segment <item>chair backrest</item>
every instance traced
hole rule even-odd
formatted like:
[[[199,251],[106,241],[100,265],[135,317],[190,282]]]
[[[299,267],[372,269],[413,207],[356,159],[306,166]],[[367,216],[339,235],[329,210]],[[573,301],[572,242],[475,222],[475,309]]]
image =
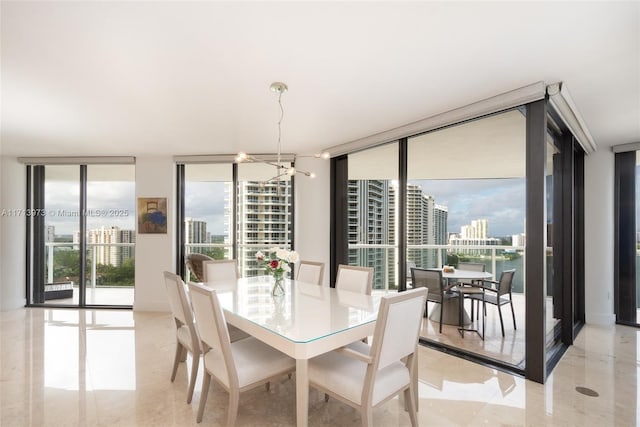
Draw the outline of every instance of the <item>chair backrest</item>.
[[[299,263],[297,275],[296,280],[303,282],[316,284],[318,285],[322,285],[323,274],[324,270],[324,263],[320,262],[304,261],[300,261]]]
[[[186,265],[191,274],[195,277],[195,280],[200,281],[204,281],[203,265],[201,264],[205,261],[212,260],[212,258],[206,255],[197,253],[191,253],[186,256]]]
[[[382,297],[373,337],[371,353],[375,370],[380,370],[414,353],[417,346],[427,294],[427,289],[419,288],[391,295],[387,295]]]
[[[190,294],[197,327],[202,347],[205,354],[211,351],[217,352],[225,365],[225,370],[228,376],[229,384],[237,386],[238,382],[237,372],[232,356],[230,339],[223,312],[221,307],[215,290],[209,287],[196,283],[188,283]],[[205,367],[207,358],[205,356]]]
[[[469,262],[459,262],[457,268],[460,270],[472,271],[485,272],[487,266],[483,263]],[[462,279],[457,282],[464,284],[469,284],[474,280],[468,279]]]
[[[484,263],[464,262],[459,262],[458,265],[458,270],[474,271],[485,272],[486,266]]]
[[[362,267],[339,264],[338,269],[335,286],[336,289],[345,290],[370,295],[372,290],[373,271],[373,267]]]
[[[406,277],[407,279],[411,279],[411,269],[417,267],[416,263],[412,261],[407,261],[406,264]]]
[[[498,285],[498,295],[501,296],[510,293],[515,272],[515,268],[510,270],[506,270],[501,273],[500,279]]]
[[[238,277],[237,261],[233,259],[231,260],[209,260],[203,262],[204,275],[204,279],[203,281],[209,284],[228,283],[237,281]]]
[[[429,293],[428,296],[429,300],[434,301],[442,301],[443,283],[442,271],[438,270],[434,270],[418,268],[412,268],[411,271],[412,277],[412,281],[414,288],[422,287],[427,288]]]
[[[168,271],[164,271],[163,274],[169,300],[171,311],[176,323],[176,327],[179,328],[185,324],[188,328],[193,341],[197,345],[197,335],[193,319],[193,314],[188,294],[187,293],[185,284],[179,276]]]

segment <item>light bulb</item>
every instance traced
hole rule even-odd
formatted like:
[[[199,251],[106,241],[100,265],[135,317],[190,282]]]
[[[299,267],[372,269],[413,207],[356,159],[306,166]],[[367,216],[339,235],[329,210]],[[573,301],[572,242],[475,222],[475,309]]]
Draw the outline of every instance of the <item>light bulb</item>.
[[[291,176],[295,175],[296,171],[296,170],[294,167],[290,167],[291,168],[287,169],[287,172],[286,173],[290,176]]]
[[[315,173],[311,172],[310,172],[308,176],[311,178],[315,178],[316,177]]]
[[[244,152],[239,152],[235,158],[236,162],[241,162],[246,160],[247,158],[247,154]]]
[[[320,154],[320,158],[324,159],[325,160],[329,159],[330,157],[330,153],[326,151],[325,151]]]

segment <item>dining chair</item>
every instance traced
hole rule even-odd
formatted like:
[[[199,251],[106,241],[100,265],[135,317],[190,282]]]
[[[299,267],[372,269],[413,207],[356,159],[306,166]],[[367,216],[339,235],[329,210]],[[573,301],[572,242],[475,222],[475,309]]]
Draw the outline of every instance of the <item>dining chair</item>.
[[[209,260],[203,261],[203,266],[204,278],[203,282],[206,286],[213,287],[219,284],[223,284],[236,283],[238,279],[238,275],[237,260],[233,259],[229,260],[225,259],[226,260]],[[228,325],[229,335],[232,342],[248,337],[248,334],[232,325]]]
[[[198,253],[191,253],[186,256],[186,264],[187,268],[196,281],[200,282],[204,281],[203,262],[206,261],[213,260],[212,258],[206,255]]]
[[[202,421],[205,406],[212,376],[229,394],[229,399],[227,417],[227,426],[233,426],[237,417],[240,393],[267,383],[274,378],[295,371],[295,360],[251,336],[232,343],[230,340],[223,311],[219,303],[215,290],[197,283],[189,283],[191,298],[201,345],[203,351],[204,375],[197,417],[198,424]]]
[[[412,268],[411,271],[412,277],[412,281],[414,288],[424,287],[428,289],[427,301],[435,302],[441,305],[440,310],[439,325],[439,333],[442,333],[443,314],[445,309],[445,302],[450,299],[459,298],[459,294],[455,291],[447,291],[445,288],[445,281],[443,280],[442,271],[433,269]],[[428,303],[425,303],[425,317],[428,316]]]
[[[192,355],[191,373],[188,385],[187,403],[191,402],[195,385],[199,364],[201,352],[199,341],[195,327],[193,314],[190,303],[185,284],[179,276],[164,270],[163,274],[171,310],[176,328],[176,349],[171,377],[172,383],[175,379],[179,363],[186,360],[186,352],[189,351]]]
[[[344,290],[370,295],[372,290],[373,271],[373,267],[364,267],[339,264],[337,274],[335,285],[335,289]]]
[[[464,299],[469,299],[472,294],[482,294],[484,291],[481,280],[461,279],[457,283],[456,288]],[[458,270],[485,272],[487,267],[484,263],[468,262],[458,262]],[[474,316],[474,301],[479,305],[479,300],[471,300],[471,320]],[[479,314],[479,307],[478,309],[478,316]]]
[[[203,282],[210,284],[226,283],[231,282],[235,283],[238,278],[238,270],[236,259],[213,260],[209,260],[203,261],[203,274],[204,272]]]
[[[298,281],[320,285],[322,285],[323,274],[324,270],[324,263],[320,262],[306,261],[300,261],[299,264],[296,279]]]
[[[486,314],[486,304],[491,304],[496,306],[498,310],[502,334],[503,338],[505,335],[501,306],[508,304],[511,306],[514,330],[516,330],[516,323],[515,314],[512,296],[512,288],[513,278],[515,274],[515,269],[502,271],[499,281],[484,280],[484,294],[480,295],[472,295],[470,298],[483,302],[483,331]]]
[[[360,410],[362,426],[372,426],[372,409],[399,394],[404,392],[404,400],[408,406],[411,425],[417,427],[416,406],[416,388],[417,346],[422,320],[423,308],[426,301],[427,289],[421,288],[382,297],[371,346],[359,341],[309,360],[309,385],[336,398],[345,403]]]

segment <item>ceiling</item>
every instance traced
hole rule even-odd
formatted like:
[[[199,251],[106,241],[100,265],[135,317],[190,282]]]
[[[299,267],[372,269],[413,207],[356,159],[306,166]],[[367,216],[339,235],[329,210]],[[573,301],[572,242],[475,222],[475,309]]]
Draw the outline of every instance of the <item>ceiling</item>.
[[[599,148],[640,141],[640,2],[632,2],[296,2],[56,2],[4,1],[0,2],[1,78],[0,152],[5,155],[34,156],[209,154],[276,151],[278,110],[277,95],[268,89],[273,81],[287,82],[290,90],[283,95],[282,151],[304,154],[381,132],[539,81],[565,83]]]

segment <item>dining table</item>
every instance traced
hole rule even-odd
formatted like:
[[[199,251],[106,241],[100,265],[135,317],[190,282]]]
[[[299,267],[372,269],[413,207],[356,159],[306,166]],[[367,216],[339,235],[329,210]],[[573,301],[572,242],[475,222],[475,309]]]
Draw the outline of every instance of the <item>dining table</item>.
[[[490,272],[466,270],[455,269],[452,271],[445,271],[441,268],[432,270],[442,270],[442,277],[447,280],[446,292],[455,292],[454,288],[460,280],[470,281],[479,280],[488,280],[493,277]],[[470,317],[464,308],[461,300],[457,298],[452,298],[444,301],[445,307],[444,315],[443,316],[443,324],[463,326],[471,323]],[[440,311],[442,309],[440,304],[437,304],[431,312],[429,318],[435,321],[439,321]]]
[[[269,345],[288,355],[296,360],[296,426],[303,427],[308,425],[309,386],[308,365],[309,359],[360,340],[373,334],[379,306],[382,294],[366,295],[288,279],[284,280],[284,295],[272,296],[273,277],[268,276],[239,278],[236,282],[218,283],[211,287],[215,289],[227,322]]]

